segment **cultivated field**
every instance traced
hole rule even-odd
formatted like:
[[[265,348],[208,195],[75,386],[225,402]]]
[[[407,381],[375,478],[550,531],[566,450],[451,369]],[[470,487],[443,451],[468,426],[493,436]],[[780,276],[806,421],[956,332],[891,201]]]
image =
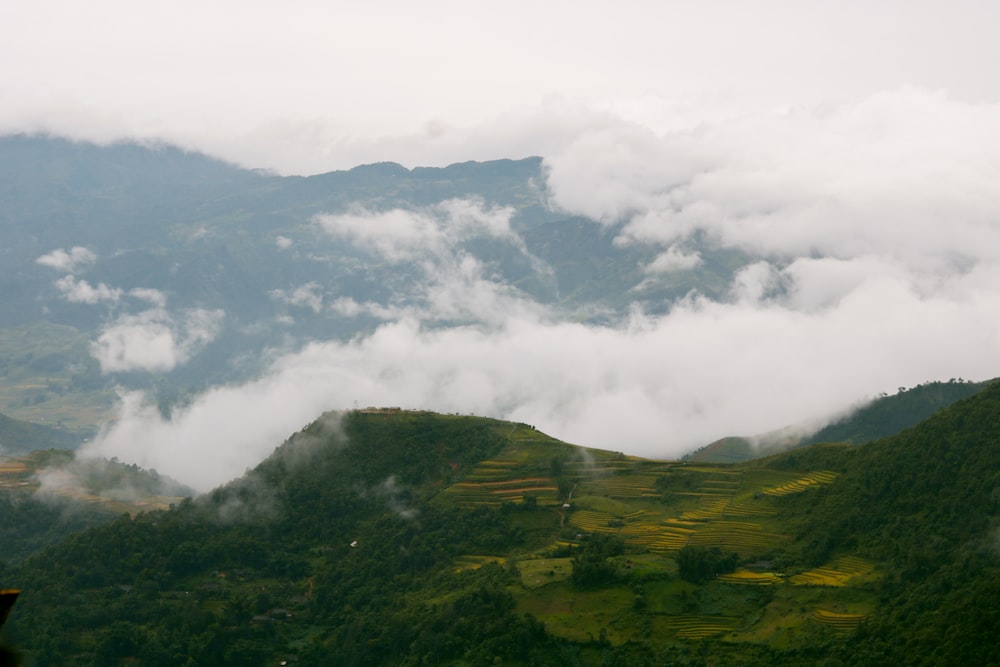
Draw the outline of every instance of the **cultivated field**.
[[[868,615],[832,596],[834,591],[850,591],[854,582],[874,573],[874,565],[854,555],[843,555],[818,568],[792,573],[773,569],[769,556],[794,547],[792,536],[786,533],[781,517],[781,498],[836,483],[837,473],[824,470],[796,472],[759,467],[650,461],[608,452],[575,449],[552,441],[525,446],[534,432],[517,428],[508,437],[510,444],[493,459],[482,461],[450,484],[441,496],[460,507],[522,505],[530,501],[535,507],[551,511],[560,531],[546,546],[517,559],[520,578],[519,608],[537,615],[554,634],[583,641],[603,636],[613,643],[627,642],[634,629],[620,621],[634,603],[649,608],[654,632],[686,642],[716,636],[793,644],[811,627],[846,631],[857,627]],[[671,590],[668,598],[651,597],[660,587],[636,595],[634,588],[612,588],[602,593],[575,590],[571,585],[572,553],[594,533],[620,536],[628,552],[613,559],[621,576],[673,579],[676,575],[675,555],[687,545],[736,553],[745,566],[721,575],[704,588],[685,584]],[[455,560],[455,568],[467,569],[502,560],[497,557],[469,555]],[[758,592],[773,591],[776,601],[764,608],[758,600]]]

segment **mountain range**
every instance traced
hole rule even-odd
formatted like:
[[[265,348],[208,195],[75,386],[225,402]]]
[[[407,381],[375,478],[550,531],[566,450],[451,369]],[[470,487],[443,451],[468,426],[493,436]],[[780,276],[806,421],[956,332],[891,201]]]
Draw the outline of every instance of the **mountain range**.
[[[429,272],[452,272],[473,261],[485,267],[491,281],[579,321],[600,322],[622,318],[637,302],[655,314],[695,288],[708,295],[724,292],[735,270],[748,261],[739,252],[705,247],[701,264],[688,271],[653,276],[642,270],[658,253],[649,247],[616,245],[613,231],[547,205],[540,158],[409,169],[387,162],[309,177],[284,177],[243,169],[168,146],[121,144],[102,146],[37,136],[0,136],[0,289],[6,295],[0,307],[0,410],[12,416],[90,434],[108,413],[116,387],[151,389],[165,407],[192,391],[257,375],[267,361],[260,350],[289,350],[316,338],[346,340],[375,328],[390,315],[409,312],[432,326],[476,322],[478,314],[437,304]],[[163,347],[144,356],[122,350],[136,333],[162,337]],[[418,229],[394,217],[394,210],[417,216]]]
[[[977,318],[936,318],[950,333],[931,326],[900,328],[909,315],[890,316],[898,306],[922,310],[935,304],[885,275],[924,280],[889,257],[872,262],[823,245],[803,254],[771,238],[736,238],[682,221],[701,216],[697,207],[668,215],[673,191],[613,219],[574,204],[553,162],[536,157],[424,169],[383,162],[306,178],[245,169],[166,145],[125,143],[98,145],[42,136],[0,136],[0,414],[50,427],[99,456],[121,458],[207,490],[258,462],[274,441],[327,408],[385,404],[530,421],[588,446],[614,449],[623,438],[633,454],[675,457],[725,436],[770,433],[804,419],[814,431],[889,384],[924,382],[943,369],[992,377],[987,356],[958,353],[940,342],[976,326]],[[610,179],[592,197],[627,198]],[[216,454],[193,468],[188,451]],[[974,278],[959,270],[934,282]],[[824,382],[808,382],[810,373],[824,374]]]

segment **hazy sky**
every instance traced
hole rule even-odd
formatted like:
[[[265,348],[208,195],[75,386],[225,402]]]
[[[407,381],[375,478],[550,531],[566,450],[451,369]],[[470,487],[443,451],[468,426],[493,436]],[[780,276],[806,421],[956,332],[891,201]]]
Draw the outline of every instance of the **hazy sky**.
[[[142,395],[124,396],[120,421],[92,445],[95,451],[156,468],[203,489],[241,472],[322,411],[360,401],[483,414],[527,421],[569,441],[653,456],[673,456],[724,435],[758,433],[829,413],[878,392],[949,377],[984,379],[1000,375],[1000,79],[999,2],[844,1],[422,2],[61,2],[4,2],[0,19],[0,132],[44,131],[98,141],[132,138],[169,141],[247,166],[309,174],[387,159],[411,166],[543,155],[550,204],[615,228],[619,244],[644,243],[662,251],[647,275],[689,268],[701,260],[683,245],[695,234],[764,258],[738,273],[725,299],[687,298],[661,317],[635,312],[625,321],[599,328],[566,321],[490,278],[488,268],[458,251],[454,240],[474,231],[521,244],[507,223],[513,211],[483,209],[480,202],[444,202],[420,210],[317,212],[312,224],[332,236],[380,254],[386,262],[417,262],[427,273],[407,307],[328,299],[329,285],[277,285],[260,297],[348,317],[362,311],[386,320],[376,333],[347,342],[319,341],[275,359],[267,374],[247,385],[211,388],[165,422]],[[37,260],[54,271],[62,298],[101,307],[133,297],[146,308],[110,320],[91,347],[105,371],[170,369],[186,362],[227,323],[223,310],[172,312],[166,296],[137,285],[92,284],[78,273],[97,258],[83,246],[55,250]],[[457,318],[467,325],[445,329],[428,325]],[[293,253],[292,240],[278,236],[276,246]]]
[[[661,133],[756,111],[799,105],[815,107],[860,101],[875,93],[912,85],[969,103],[999,101],[1000,80],[992,70],[1000,55],[994,29],[1000,22],[1000,4],[986,0],[903,0],[819,2],[807,0],[595,1],[411,2],[247,1],[175,2],[7,0],[0,17],[0,131],[45,130],[87,139],[157,138],[213,153],[247,166],[276,169],[284,173],[313,173],[387,159],[412,166],[549,153],[608,113]]]

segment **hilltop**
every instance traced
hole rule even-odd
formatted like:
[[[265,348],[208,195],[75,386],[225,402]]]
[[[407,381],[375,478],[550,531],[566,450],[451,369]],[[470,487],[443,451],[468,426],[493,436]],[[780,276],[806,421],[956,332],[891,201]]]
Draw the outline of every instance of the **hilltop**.
[[[902,434],[861,447],[819,444],[736,466],[647,460],[563,443],[524,424],[408,411],[331,413],[296,434],[245,477],[192,501],[87,530],[33,557],[7,574],[8,583],[24,590],[7,634],[42,664],[112,664],[137,659],[143,664],[264,664],[280,660],[319,665],[333,653],[345,664],[484,664],[499,658],[506,664],[661,664],[665,660],[701,662],[710,654],[718,664],[798,664],[826,659],[852,664],[984,664],[997,658],[991,635],[998,619],[1000,568],[993,543],[1000,469],[1000,384],[995,383]]]

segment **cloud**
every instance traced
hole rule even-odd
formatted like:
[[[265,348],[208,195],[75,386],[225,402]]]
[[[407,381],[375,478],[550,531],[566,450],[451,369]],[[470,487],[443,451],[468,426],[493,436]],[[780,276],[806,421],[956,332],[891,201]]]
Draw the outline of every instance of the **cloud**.
[[[39,493],[45,496],[74,496],[78,498],[89,495],[131,503],[147,500],[152,496],[163,496],[186,497],[192,495],[192,489],[179,484],[172,479],[162,477],[155,471],[142,472],[117,461],[98,458],[75,457],[69,461],[57,462],[54,466],[41,469],[35,476],[39,484]]]
[[[350,297],[340,297],[331,302],[331,311],[345,317],[357,317],[361,315],[366,315],[381,320],[389,320],[398,319],[406,311],[406,307],[397,307],[387,306],[369,301],[360,303]]]
[[[65,272],[71,272],[82,265],[92,263],[97,260],[97,255],[85,247],[76,246],[67,251],[60,248],[41,256],[36,259],[36,263],[56,269]]]
[[[686,253],[675,246],[670,246],[668,250],[658,255],[650,264],[645,267],[645,272],[653,274],[689,270],[694,268],[703,263],[699,252]]]
[[[275,236],[275,245],[280,249],[284,250],[290,248],[294,244],[293,240],[287,237],[281,235]]]
[[[515,209],[508,207],[486,207],[480,199],[448,199],[434,205],[413,210],[397,209],[381,212],[359,208],[345,214],[315,216],[315,221],[331,236],[347,240],[360,249],[373,253],[388,262],[415,270],[422,279],[410,281],[399,287],[405,298],[397,294],[392,303],[358,302],[350,297],[338,297],[330,304],[333,311],[350,318],[363,314],[386,320],[405,318],[454,323],[483,322],[494,323],[514,314],[526,312],[540,314],[545,308],[527,300],[517,289],[493,278],[488,266],[463,248],[463,243],[474,238],[488,237],[508,242],[529,259],[538,272],[549,272],[549,267],[529,253],[523,241],[511,228],[510,221]],[[312,284],[309,290],[298,295],[275,291],[274,296],[293,303],[308,304],[318,311],[321,304],[317,293],[318,285]]]
[[[62,294],[63,298],[70,302],[91,304],[95,304],[104,301],[115,303],[121,298],[123,291],[118,288],[112,288],[103,283],[93,286],[85,280],[78,280],[72,275],[67,275],[53,283]]]
[[[97,260],[97,255],[86,247],[76,246],[68,250],[58,249],[37,258],[36,263],[68,273],[54,283],[64,299],[74,303],[96,304],[102,302],[117,303],[126,292],[119,288],[111,287],[104,283],[94,285],[83,279],[78,279],[73,274],[77,269],[87,264],[91,264]],[[149,288],[136,288],[128,291],[128,295],[147,302],[159,308],[165,307],[167,297],[162,291]]]
[[[269,292],[270,296],[275,299],[291,305],[308,308],[318,314],[323,308],[323,301],[324,299],[321,286],[315,282],[310,282],[295,288],[289,292],[284,290],[276,289]]]
[[[767,298],[775,296],[779,288],[781,275],[771,264],[765,261],[759,261],[746,266],[739,270],[734,277],[730,292],[733,299],[738,303],[751,304],[759,304]]]
[[[396,475],[391,475],[381,482],[368,488],[359,485],[355,488],[359,495],[365,498],[374,497],[384,501],[387,507],[400,518],[411,520],[419,516],[419,509],[412,507],[408,501],[409,489],[399,483]]]
[[[220,310],[194,309],[185,311],[183,319],[179,324],[164,308],[154,308],[135,315],[123,315],[106,327],[91,345],[91,354],[99,363],[102,373],[136,371],[165,372],[185,363],[199,350],[217,336],[221,328],[224,313]]]
[[[348,9],[304,1],[292,11],[272,3],[214,2],[211,7],[185,0],[155,9],[115,0],[102,0],[88,13],[63,0],[43,0],[11,8],[0,27],[0,61],[21,64],[0,72],[0,131],[48,131],[88,139],[155,138],[202,149],[248,166],[308,174],[389,159],[413,165],[439,165],[465,160],[551,153],[552,139],[574,128],[549,112],[545,122],[522,123],[523,109],[551,105],[550,98],[577,100],[637,120],[660,132],[663,113],[706,119],[704,108],[715,97],[749,96],[761,108],[857,98],[909,82],[975,100],[997,99],[1000,85],[981,65],[1000,59],[990,28],[1000,20],[1000,8],[974,0],[918,3],[886,0],[875,9],[858,1],[804,6],[782,0],[747,3],[648,3],[611,10],[606,3],[579,2],[570,13],[563,3],[506,2],[484,9],[437,1],[415,5],[388,0]],[[682,103],[657,102],[665,90]],[[511,34],[518,34],[519,49],[508,48]]]
[[[423,262],[417,266],[423,277],[409,286],[404,299],[397,294],[388,305],[372,301],[359,302],[350,297],[338,297],[330,303],[331,311],[345,317],[357,317],[363,315],[386,321],[409,319],[422,322],[453,325],[470,323],[495,325],[510,317],[522,316],[547,317],[548,308],[528,299],[516,288],[489,278],[486,265],[474,257],[463,252],[441,258],[434,262]]]
[[[160,309],[165,308],[167,301],[167,297],[165,293],[160,290],[149,288],[133,288],[127,293],[131,296],[144,301]]]
[[[762,433],[806,419],[831,415],[865,395],[943,377],[990,378],[1000,370],[988,360],[1000,358],[1000,295],[991,287],[1000,276],[1000,268],[955,277],[944,295],[926,296],[892,273],[872,276],[831,300],[824,298],[801,310],[797,296],[768,295],[765,289],[780,271],[762,264],[733,283],[741,298],[722,303],[693,296],[656,318],[637,311],[619,325],[601,327],[536,318],[529,309],[491,324],[428,328],[411,318],[387,323],[369,335],[346,342],[317,342],[276,359],[264,376],[245,385],[212,388],[166,419],[137,395],[126,397],[119,420],[87,447],[104,456],[115,456],[163,471],[202,490],[238,474],[268,454],[278,442],[326,410],[360,404],[391,405],[494,416],[526,422],[570,442],[655,457],[675,457],[725,435]]]
[[[486,208],[480,199],[452,199],[419,210],[395,209],[379,212],[359,207],[349,213],[317,215],[314,219],[319,226],[332,237],[347,240],[358,247],[377,254],[390,263],[401,263],[429,256],[433,257],[452,252],[460,242],[479,234],[519,242],[510,225],[510,219],[515,210],[509,207],[496,207]]]
[[[1000,191],[995,186],[1000,150],[1000,109],[996,105],[962,103],[940,93],[904,88],[831,108],[806,108],[758,113],[718,124],[656,136],[643,128],[622,122],[619,127],[583,134],[562,153],[545,159],[553,204],[609,225],[620,225],[620,239],[668,246],[701,233],[719,245],[784,258],[820,256],[848,259],[864,256],[888,256],[919,271],[950,272],[966,263],[1000,259]]]

